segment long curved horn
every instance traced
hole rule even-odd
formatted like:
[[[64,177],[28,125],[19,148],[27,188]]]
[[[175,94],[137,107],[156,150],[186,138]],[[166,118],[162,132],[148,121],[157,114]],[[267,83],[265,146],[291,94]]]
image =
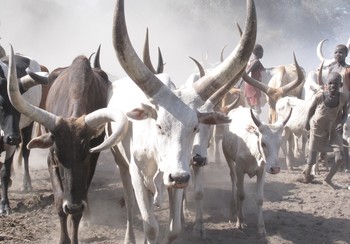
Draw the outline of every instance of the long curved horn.
[[[12,45],[11,46],[9,62],[9,72],[7,88],[10,100],[13,106],[21,113],[44,126],[49,130],[55,129],[55,124],[57,117],[53,114],[41,109],[34,106],[23,99],[19,91],[19,87],[17,79],[16,68],[14,53]]]
[[[93,65],[94,69],[95,68],[101,69],[100,60],[100,53],[101,43],[98,47],[98,49],[97,49]]]
[[[334,59],[326,59],[323,54],[323,50],[322,52],[324,42],[328,40],[329,39],[324,39],[322,40],[321,40],[317,46],[317,48],[316,52],[318,57],[321,62],[325,61],[327,64],[335,62],[334,61]],[[348,48],[349,50],[349,45]]]
[[[158,48],[158,63],[157,70],[157,74],[163,73],[164,71],[164,64],[165,66],[163,59],[161,51],[159,47]]]
[[[284,120],[282,123],[284,126],[286,125],[291,116],[293,109],[291,106],[290,111],[288,115]]]
[[[193,84],[194,88],[199,95],[204,102],[218,89],[228,81],[232,80],[243,68],[247,63],[249,59],[255,44],[256,39],[257,27],[257,21],[256,16],[255,5],[253,0],[247,0],[247,15],[245,28],[239,43],[234,50],[224,61],[211,71],[210,75],[206,75]]]
[[[223,54],[225,49],[227,45],[226,45],[221,49],[220,56],[220,63],[224,61],[224,57]]]
[[[232,104],[227,105],[227,111],[231,111],[232,109],[236,107],[240,100],[241,96],[238,92],[237,98],[231,103]]]
[[[204,76],[205,76],[205,71],[203,67],[200,63],[200,62],[193,58],[194,57],[188,57],[193,60],[197,66],[199,71],[199,74],[200,78]]]
[[[144,45],[143,54],[143,60],[144,64],[148,67],[150,71],[152,71],[153,74],[157,74],[157,73],[153,66],[150,57],[149,46],[148,27],[146,30],[146,36]]]
[[[262,123],[254,114],[252,109],[250,109],[250,113],[254,123],[257,127],[259,127],[263,124]]]
[[[245,82],[259,89],[265,93],[266,94],[268,94],[268,91],[270,87],[262,82],[259,81],[254,79],[254,78],[251,77],[245,72],[244,71],[242,77]]]
[[[131,44],[128,34],[125,20],[124,5],[124,0],[118,0],[116,4],[113,23],[113,43],[116,54],[120,64],[128,75],[140,88],[147,96],[151,98],[162,88],[166,89],[166,87],[147,67],[141,60],[138,56],[136,52]]]
[[[316,51],[317,55],[317,56],[322,63],[324,60],[325,60],[322,49],[324,42],[328,40],[329,39],[324,39],[322,40],[318,43]]]
[[[219,89],[211,96],[210,96],[208,100],[210,100],[215,107],[221,100],[222,100],[225,95],[233,86],[235,84],[242,78],[242,75],[245,70],[245,67],[244,67],[239,74],[230,81],[223,86]]]
[[[236,22],[236,25],[240,35],[241,37],[243,32],[239,24]]]
[[[324,83],[322,77],[323,66],[325,61],[324,60],[321,64],[320,68],[319,68],[317,80],[318,84],[323,87]]]
[[[85,122],[90,128],[94,129],[98,129],[102,125],[109,122],[116,122],[116,127],[114,127],[113,134],[106,139],[99,145],[95,147],[90,149],[90,152],[94,153],[95,152],[99,152],[103,150],[111,148],[112,146],[121,141],[125,134],[127,130],[128,126],[128,120],[125,114],[121,111],[112,111],[108,108],[102,108],[90,113],[85,116]]]
[[[281,87],[282,91],[282,92],[284,95],[290,91],[291,90],[300,85],[304,80],[304,75],[296,59],[294,52],[293,53],[294,62],[297,74],[297,78],[293,81]]]

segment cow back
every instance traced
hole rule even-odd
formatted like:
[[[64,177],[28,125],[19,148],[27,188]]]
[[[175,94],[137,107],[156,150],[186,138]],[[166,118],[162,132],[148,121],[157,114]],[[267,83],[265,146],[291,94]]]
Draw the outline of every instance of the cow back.
[[[52,85],[48,93],[46,104],[46,109],[50,112],[65,117],[78,117],[84,114],[87,114],[100,108],[106,107],[107,103],[107,95],[109,83],[107,74],[99,69],[92,69],[89,60],[84,56],[78,56],[69,67],[56,69],[50,74],[49,79]]]

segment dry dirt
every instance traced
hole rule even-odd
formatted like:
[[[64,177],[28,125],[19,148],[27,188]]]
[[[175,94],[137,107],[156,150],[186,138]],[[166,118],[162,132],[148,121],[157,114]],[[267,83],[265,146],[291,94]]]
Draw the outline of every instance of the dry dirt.
[[[301,165],[295,172],[287,172],[284,162],[281,158],[282,172],[276,175],[267,175],[265,184],[264,217],[267,233],[266,239],[257,238],[255,197],[255,178],[246,178],[246,197],[244,209],[246,217],[247,228],[243,230],[235,229],[234,225],[230,223],[228,218],[231,187],[228,167],[224,164],[210,164],[205,167],[205,175],[204,216],[206,231],[206,238],[201,240],[192,235],[192,228],[195,211],[191,186],[189,190],[189,207],[193,216],[187,218],[180,237],[173,243],[177,244],[192,243],[196,244],[203,243],[221,244],[238,243],[269,243],[273,244],[288,243],[350,243],[350,191],[346,189],[338,190],[332,190],[321,183],[325,173],[321,170],[321,175],[317,176],[315,183],[306,185],[294,181],[301,173]],[[0,216],[0,243],[34,243],[38,244],[59,243],[59,221],[53,206],[53,196],[46,166],[46,151],[41,149],[32,150],[30,159],[31,163],[30,167],[34,192],[26,193],[20,192],[21,174],[20,169],[15,169],[16,173],[13,177],[13,184],[9,191],[9,196],[13,213],[8,216]],[[125,210],[119,203],[122,196],[122,188],[118,171],[109,152],[104,152],[100,158],[96,173],[89,194],[89,198],[92,214],[92,221],[90,226],[82,225],[79,232],[80,243],[123,243],[126,220]],[[156,212],[161,228],[160,233],[165,233],[167,228],[168,209],[165,201],[164,207]],[[136,209],[135,231],[137,238],[137,243],[143,243],[142,224],[138,210]],[[334,176],[334,182],[344,186],[350,184],[350,173],[340,172]]]

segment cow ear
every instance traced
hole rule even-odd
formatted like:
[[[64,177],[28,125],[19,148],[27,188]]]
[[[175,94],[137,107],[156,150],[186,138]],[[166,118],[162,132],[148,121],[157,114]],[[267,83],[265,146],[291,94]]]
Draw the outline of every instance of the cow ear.
[[[145,104],[141,104],[141,107],[133,109],[125,114],[131,119],[138,120],[142,120],[150,118],[157,119],[157,113],[155,109],[150,106]]]
[[[38,137],[33,138],[28,144],[27,147],[28,149],[37,148],[47,148],[51,147],[54,143],[53,136],[52,138],[51,133],[46,133]]]

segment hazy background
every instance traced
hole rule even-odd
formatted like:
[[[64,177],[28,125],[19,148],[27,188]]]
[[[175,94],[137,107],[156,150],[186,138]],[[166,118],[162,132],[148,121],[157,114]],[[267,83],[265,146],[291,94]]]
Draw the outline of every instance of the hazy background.
[[[106,71],[119,77],[125,75],[119,64],[114,52],[111,39],[112,27],[112,22],[115,0],[1,0],[0,17],[0,43],[8,53],[10,42],[16,51],[34,58],[51,70],[55,68],[69,65],[76,56],[82,54],[88,56],[95,51],[101,43],[101,65]],[[166,65],[165,70],[177,84],[183,83],[190,73],[196,70],[194,65],[188,56],[211,63],[216,63],[219,59],[221,49],[226,45],[225,58],[238,42],[238,33],[235,25],[237,21],[243,28],[246,15],[245,0],[154,0],[150,1],[140,0],[126,0],[125,6],[127,25],[131,40],[137,52],[142,55],[146,28],[149,28],[151,53],[154,67],[157,63],[157,46],[161,48]],[[330,40],[324,44],[324,56],[331,58],[334,46],[340,43],[346,44],[349,37],[350,23],[350,4],[348,0],[256,0],[258,20],[258,33],[257,42],[263,45],[265,52],[262,62],[267,67],[283,64],[292,63],[292,52],[295,51],[299,63],[308,71],[319,64],[316,54],[316,46],[324,37]]]

